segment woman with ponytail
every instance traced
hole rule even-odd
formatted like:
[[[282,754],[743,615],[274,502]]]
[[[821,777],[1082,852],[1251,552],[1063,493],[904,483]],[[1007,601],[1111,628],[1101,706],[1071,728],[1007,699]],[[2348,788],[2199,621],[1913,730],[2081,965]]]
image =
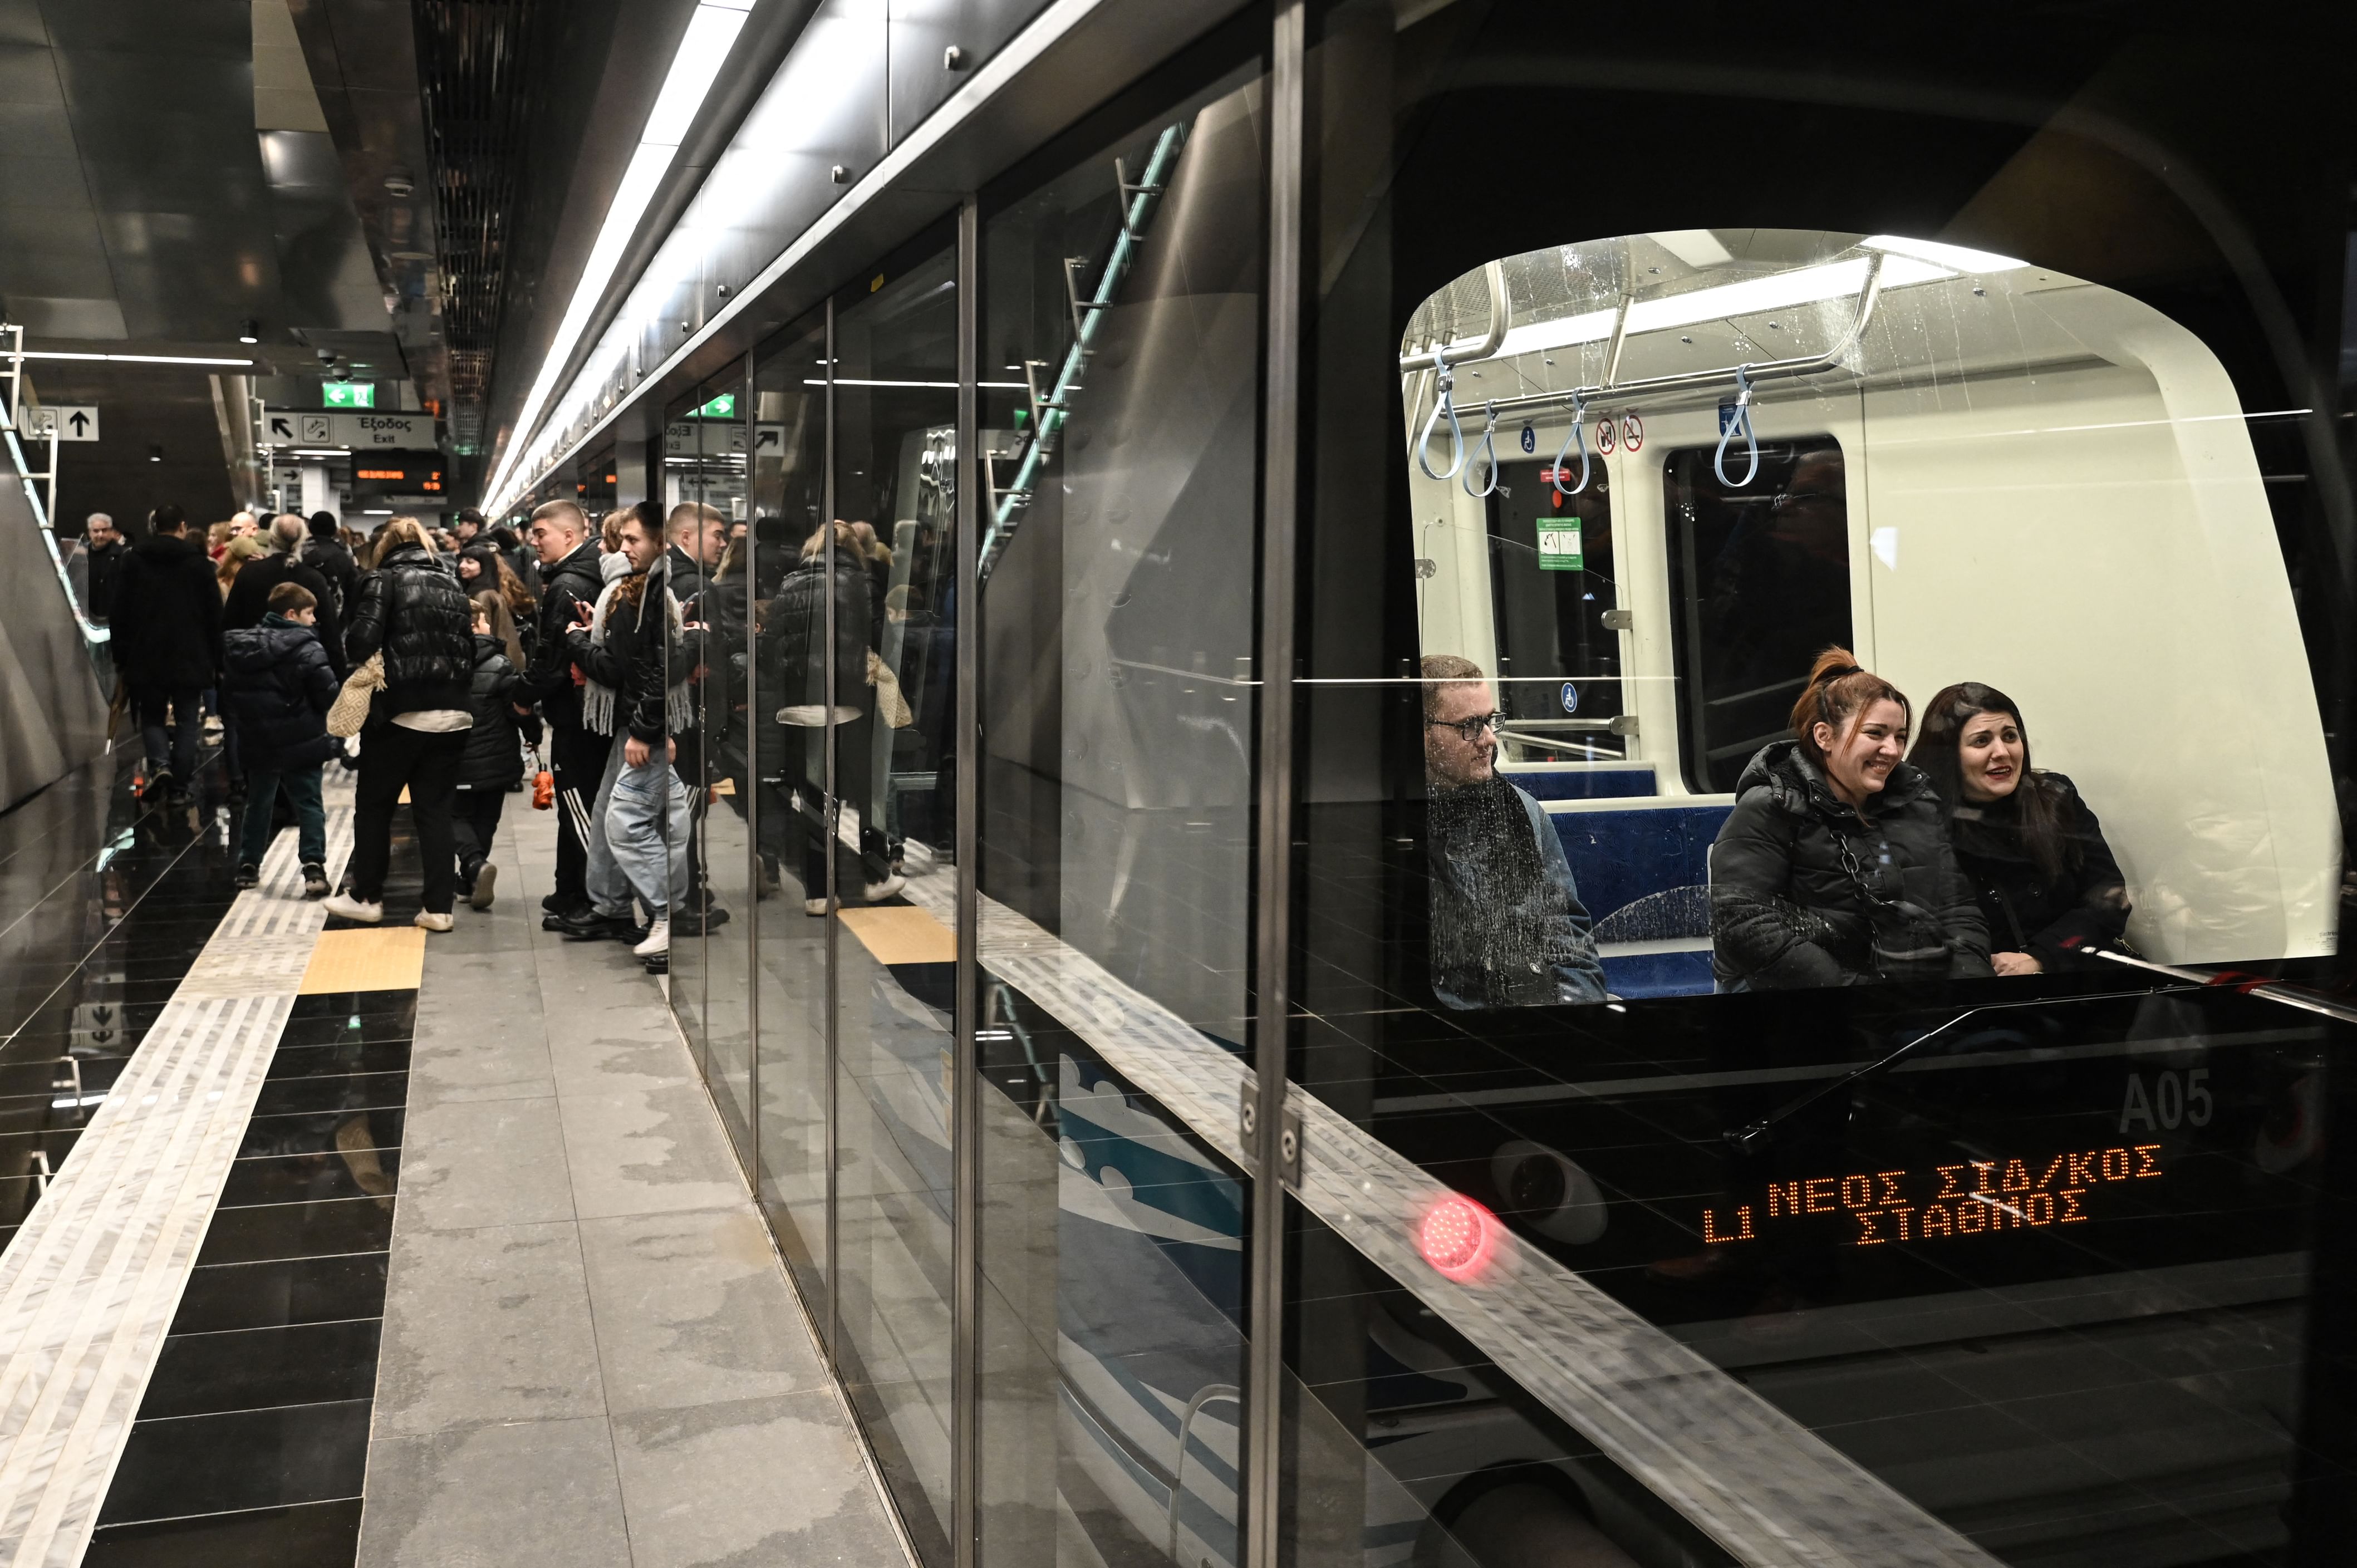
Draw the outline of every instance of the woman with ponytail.
[[[1721,991],[1779,989],[1988,975],[1988,940],[1979,909],[1948,843],[1943,808],[1925,774],[1903,760],[1911,719],[1908,700],[1892,683],[1859,668],[1850,651],[1835,646],[1819,654],[1792,715],[1792,739],[1770,743],[1752,758],[1737,783],[1738,800],[1710,852],[1714,972]]]

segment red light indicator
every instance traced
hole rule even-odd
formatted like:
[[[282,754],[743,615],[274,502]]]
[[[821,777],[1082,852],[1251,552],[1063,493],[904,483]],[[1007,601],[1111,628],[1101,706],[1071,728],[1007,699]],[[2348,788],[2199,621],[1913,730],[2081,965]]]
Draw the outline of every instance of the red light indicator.
[[[1495,1220],[1480,1204],[1461,1196],[1450,1196],[1435,1204],[1426,1214],[1418,1229],[1417,1241],[1422,1257],[1440,1274],[1458,1282],[1469,1281],[1480,1273],[1491,1253]]]

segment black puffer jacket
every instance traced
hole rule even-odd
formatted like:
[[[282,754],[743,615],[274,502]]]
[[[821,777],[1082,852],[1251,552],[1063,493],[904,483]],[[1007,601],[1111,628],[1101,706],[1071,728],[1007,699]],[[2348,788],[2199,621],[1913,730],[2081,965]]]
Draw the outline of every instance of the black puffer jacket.
[[[468,704],[474,718],[460,764],[458,787],[470,789],[505,791],[518,780],[522,771],[519,722],[512,709],[521,678],[505,655],[500,640],[486,635],[475,636]],[[529,720],[530,734],[537,740],[540,723]]]
[[[178,534],[156,534],[135,546],[117,580],[112,619],[112,648],[117,668],[132,690],[202,688],[211,685],[222,660],[222,604],[212,564],[201,546]]]
[[[537,631],[522,679],[523,701],[537,702],[547,723],[575,730],[581,726],[579,686],[576,683],[565,634],[578,623],[576,606],[594,607],[604,585],[595,543],[586,543],[544,572],[537,613]]]
[[[325,718],[340,688],[317,630],[270,613],[255,627],[225,633],[224,705],[228,721],[236,725],[243,765],[250,772],[277,772],[322,763],[341,749],[341,742],[328,735]]]
[[[757,644],[759,712],[752,716],[763,777],[776,777],[780,768],[800,758],[807,729],[828,723],[824,618],[827,600],[824,555],[802,558],[782,580],[770,602]],[[873,696],[866,679],[866,660],[870,642],[870,581],[864,564],[849,547],[835,545],[834,723],[846,722],[866,711]]]
[[[324,575],[296,558],[279,551],[253,560],[241,570],[223,604],[223,625],[230,631],[260,626],[267,613],[269,594],[281,583],[293,582],[311,592],[317,603],[315,626],[340,680],[345,671],[340,666],[341,628],[339,608],[340,600]]]
[[[414,543],[396,547],[361,585],[347,635],[347,652],[354,668],[380,650],[383,653],[387,688],[375,703],[371,721],[408,712],[468,708],[474,648],[471,607],[447,563]]]
[[[354,607],[360,574],[350,553],[339,541],[314,535],[302,548],[301,556],[303,563],[317,572],[328,584],[335,596],[339,616]]]
[[[1986,806],[1960,805],[1949,821],[1952,843],[1986,926],[1992,952],[2027,952],[2046,971],[2115,967],[2089,955],[2089,949],[2119,949],[2131,908],[2123,875],[2091,810],[2068,777],[2043,770],[2023,780],[2013,795]],[[2020,835],[2018,809],[2022,789],[2043,789],[2053,800],[2067,848],[2064,866],[2050,878],[2034,861]]]
[[[1987,975],[1989,944],[1981,915],[1950,847],[1940,801],[1921,771],[1901,762],[1861,814],[1839,800],[1794,740],[1771,743],[1753,757],[1738,779],[1737,801],[1709,855],[1714,972],[1724,990],[1776,989]]]

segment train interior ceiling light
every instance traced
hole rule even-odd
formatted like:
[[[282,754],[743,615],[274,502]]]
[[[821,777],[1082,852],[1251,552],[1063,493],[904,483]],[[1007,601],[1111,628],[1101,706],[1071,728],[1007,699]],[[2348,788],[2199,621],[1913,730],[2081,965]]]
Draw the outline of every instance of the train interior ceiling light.
[[[622,255],[745,23],[753,0],[702,0],[691,19],[651,108],[630,161],[621,177],[540,371],[520,411],[507,451],[489,489],[494,511],[505,506],[507,481],[518,472],[528,436],[605,291]]]

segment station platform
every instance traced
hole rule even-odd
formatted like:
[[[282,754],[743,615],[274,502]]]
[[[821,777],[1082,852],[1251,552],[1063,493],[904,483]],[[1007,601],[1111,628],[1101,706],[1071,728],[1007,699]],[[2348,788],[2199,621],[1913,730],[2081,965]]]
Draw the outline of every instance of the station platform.
[[[145,804],[106,758],[0,816],[0,1138],[18,1146],[0,1238],[0,1562],[28,1564],[633,1564],[909,1562],[845,1404],[759,1217],[659,986],[611,943],[568,944],[540,930],[536,899],[553,860],[553,817],[512,811],[496,846],[503,900],[439,936],[416,929],[417,861],[398,837],[383,926],[349,929],[301,897],[290,828],[274,843],[258,889],[235,888],[218,769],[186,801]],[[350,851],[350,786],[329,775],[330,875]]]

